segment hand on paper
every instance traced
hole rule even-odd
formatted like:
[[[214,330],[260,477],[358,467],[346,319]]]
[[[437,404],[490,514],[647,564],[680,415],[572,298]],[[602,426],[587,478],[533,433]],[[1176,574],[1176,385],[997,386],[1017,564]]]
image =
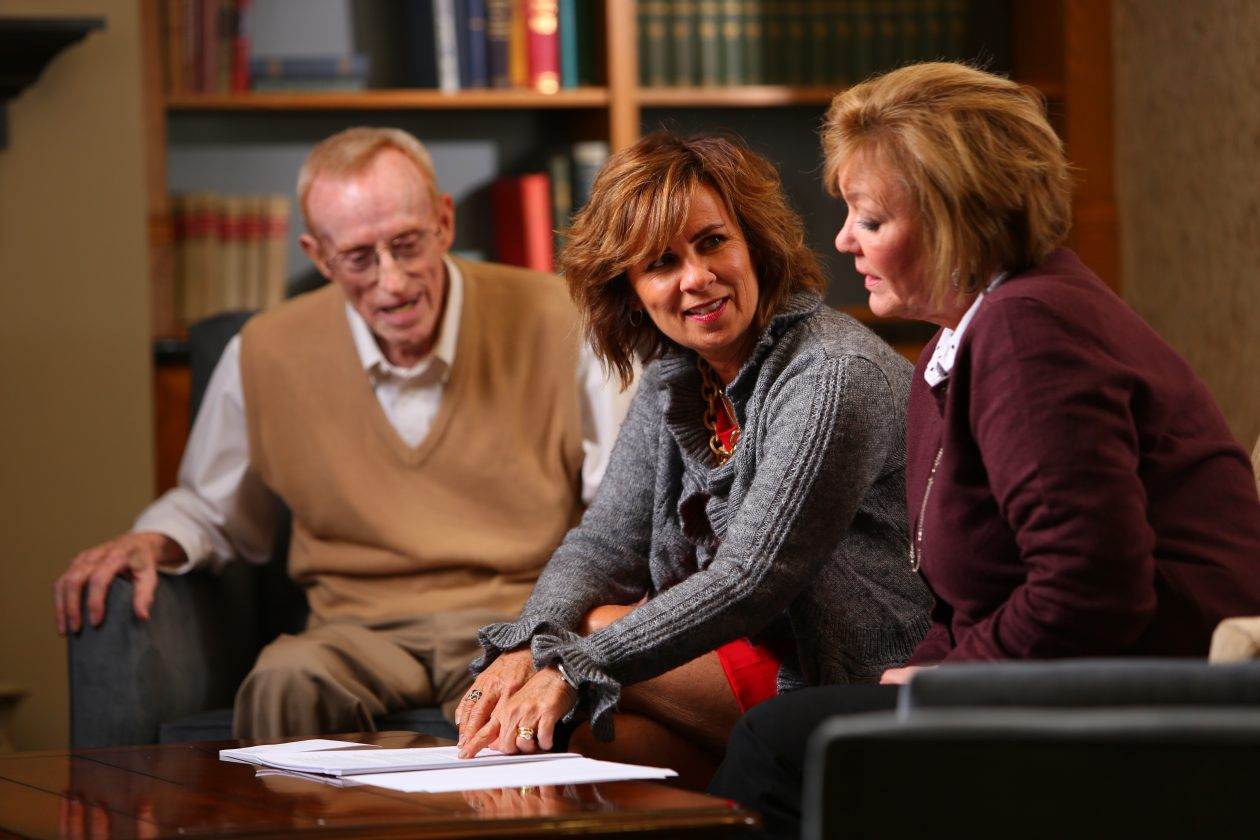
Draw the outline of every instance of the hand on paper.
[[[127,533],[78,554],[54,584],[55,617],[58,633],[78,632],[82,625],[81,607],[84,587],[88,590],[88,618],[93,626],[99,626],[104,619],[106,594],[114,577],[120,575],[131,579],[134,585],[133,610],[138,619],[148,620],[157,584],[157,568],[159,564],[178,566],[186,560],[183,549],[171,537],[155,532]]]
[[[576,701],[573,690],[553,666],[538,671],[516,692],[498,703],[488,722],[473,735],[462,742],[461,757],[470,757],[488,745],[506,754],[529,753],[549,750],[553,747],[555,725],[573,706]],[[521,737],[522,728],[532,731],[532,737]]]
[[[478,676],[457,707],[455,716],[458,729],[458,743],[462,748],[470,738],[485,726],[498,706],[524,685],[535,672],[531,651],[526,648],[502,654],[482,673]],[[469,757],[477,752],[461,750],[461,757]]]

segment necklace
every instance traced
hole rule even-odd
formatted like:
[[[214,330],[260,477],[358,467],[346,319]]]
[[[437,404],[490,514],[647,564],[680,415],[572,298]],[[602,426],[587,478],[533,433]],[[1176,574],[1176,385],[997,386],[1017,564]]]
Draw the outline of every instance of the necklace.
[[[927,481],[913,540],[910,547],[910,567],[913,572],[918,572],[921,566],[922,556],[922,545],[925,514],[935,475],[943,453],[943,445],[937,451]]]
[[[740,432],[733,409],[717,384],[711,367],[704,359],[697,358],[697,365],[702,379],[701,394],[707,403],[703,421],[706,429],[710,432],[709,447],[716,459],[718,467],[725,464],[733,454],[738,443]],[[718,430],[718,418],[719,410],[723,411],[729,418],[733,427],[728,434],[729,444],[723,440]]]

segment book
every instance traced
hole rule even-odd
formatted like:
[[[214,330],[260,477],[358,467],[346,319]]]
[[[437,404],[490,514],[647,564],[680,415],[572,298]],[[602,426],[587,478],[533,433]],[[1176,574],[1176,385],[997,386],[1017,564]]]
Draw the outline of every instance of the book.
[[[508,54],[510,87],[527,87],[529,80],[527,17],[526,0],[513,0],[512,4]]]
[[[639,0],[637,16],[641,83],[645,86],[657,87],[669,85],[673,79],[670,66],[669,4],[663,0]]]
[[[406,70],[408,84],[417,88],[435,88],[439,86],[434,0],[407,0],[403,7],[402,24],[405,33],[407,64]]]
[[[565,232],[569,226],[573,209],[572,162],[570,155],[564,152],[557,152],[548,157],[548,175],[550,180],[552,211],[553,249],[557,256],[562,249]]]
[[[458,36],[455,12],[455,0],[434,0],[434,13],[435,45],[438,85],[442,91],[450,93],[458,91],[460,86]]]
[[[574,144],[571,149],[572,167],[572,210],[575,212],[583,207],[591,196],[595,179],[610,155],[609,144],[603,141],[584,141]]]
[[[560,89],[560,66],[557,0],[522,0],[525,4],[527,61],[528,73],[527,86],[543,93],[552,94]]]
[[[743,0],[742,6],[743,24],[743,38],[742,51],[745,69],[745,83],[750,84],[763,84],[767,82],[764,28],[764,20],[765,12],[763,0]]]
[[[512,85],[510,70],[510,53],[513,13],[513,0],[486,0],[486,55],[489,86],[497,88],[506,88]]]
[[[706,86],[715,86],[723,83],[720,29],[720,13],[718,0],[696,0],[696,27],[699,61],[699,84]]]
[[[578,52],[579,48],[577,14],[578,0],[559,0],[558,9],[558,20],[560,43],[561,86],[566,89],[575,88],[580,85]]]
[[[731,86],[746,84],[747,80],[744,56],[744,42],[745,38],[742,0],[720,0],[720,15],[719,19],[722,61],[722,79],[725,84]]]
[[[500,262],[546,272],[553,271],[554,249],[551,225],[552,214],[550,181],[547,173],[529,173],[497,179],[491,186],[491,212],[497,256]]]
[[[670,20],[670,49],[673,59],[671,83],[678,86],[695,86],[699,80],[697,61],[696,20],[696,5],[694,0],[680,0],[671,5]]]
[[[487,57],[487,17],[486,0],[464,0],[465,10],[464,20],[465,30],[464,50],[461,54],[461,59],[467,67],[466,86],[472,88],[484,88],[489,86],[489,77]]]

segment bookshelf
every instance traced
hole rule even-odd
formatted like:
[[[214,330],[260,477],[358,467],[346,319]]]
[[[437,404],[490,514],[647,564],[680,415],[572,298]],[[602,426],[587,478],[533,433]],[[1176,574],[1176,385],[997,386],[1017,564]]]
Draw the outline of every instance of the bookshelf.
[[[149,221],[152,330],[156,342],[181,337],[174,315],[171,206],[168,195],[168,159],[172,137],[218,132],[214,142],[231,146],[226,127],[250,126],[254,137],[262,135],[261,120],[311,145],[349,120],[438,125],[454,143],[493,133],[529,135],[551,141],[605,140],[615,153],[663,121],[681,128],[731,128],[762,139],[754,144],[784,168],[785,185],[807,219],[812,241],[835,277],[833,303],[882,332],[902,352],[912,358],[932,330],[901,322],[885,322],[873,317],[860,302],[860,285],[830,246],[842,210],[819,187],[817,127],[835,89],[830,86],[745,85],[730,87],[653,87],[640,85],[636,0],[596,0],[597,76],[602,84],[545,93],[520,89],[472,89],[449,93],[437,90],[396,88],[314,93],[183,93],[170,96],[163,88],[160,0],[141,0]],[[1112,166],[1110,4],[1084,0],[1009,0],[1011,76],[1046,95],[1053,122],[1064,138],[1080,175],[1074,208],[1078,222],[1069,243],[1114,288],[1118,288],[1119,266]],[[161,489],[172,485],[187,430],[187,369],[176,352],[155,366],[156,485]]]

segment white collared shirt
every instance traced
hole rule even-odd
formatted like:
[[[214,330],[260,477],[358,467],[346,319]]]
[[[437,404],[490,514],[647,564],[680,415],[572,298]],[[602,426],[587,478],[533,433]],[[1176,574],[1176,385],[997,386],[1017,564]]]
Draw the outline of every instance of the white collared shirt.
[[[259,564],[268,561],[272,550],[278,502],[251,466],[240,365],[240,336],[231,338],[212,374],[183,455],[176,486],[147,507],[134,522],[133,530],[165,533],[181,545],[189,559],[176,573],[207,565],[217,566],[236,556]],[[457,266],[447,258],[448,294],[438,339],[429,355],[410,368],[400,368],[386,360],[363,317],[347,303],[346,313],[356,350],[382,408],[401,438],[414,447],[426,436],[437,413],[454,363],[464,294],[464,280]],[[578,359],[577,382],[583,430],[582,498],[587,504],[593,499],[635,387],[621,393],[617,382],[609,379],[589,346],[584,345]]]
[[[994,289],[1008,277],[1009,272],[1002,272],[994,275],[986,287],[977,296],[954,329],[944,328],[930,360],[924,371],[924,380],[933,389],[950,377],[953,368],[958,347],[967,328],[988,292]]]

